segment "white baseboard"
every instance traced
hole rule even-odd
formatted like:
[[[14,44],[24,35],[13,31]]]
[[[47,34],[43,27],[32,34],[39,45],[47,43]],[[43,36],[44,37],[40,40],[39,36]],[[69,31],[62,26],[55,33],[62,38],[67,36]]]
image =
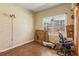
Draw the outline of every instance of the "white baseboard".
[[[19,44],[16,45],[2,50],[0,50],[0,53],[8,50],[13,49],[13,48],[18,47],[31,42],[35,40],[29,40],[29,41]]]

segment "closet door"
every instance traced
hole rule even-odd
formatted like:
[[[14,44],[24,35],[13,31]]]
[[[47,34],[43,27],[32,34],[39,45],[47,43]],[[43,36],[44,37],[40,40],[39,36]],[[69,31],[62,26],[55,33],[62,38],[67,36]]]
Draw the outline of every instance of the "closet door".
[[[0,14],[0,51],[8,48],[11,46],[11,19],[9,17],[2,14]]]

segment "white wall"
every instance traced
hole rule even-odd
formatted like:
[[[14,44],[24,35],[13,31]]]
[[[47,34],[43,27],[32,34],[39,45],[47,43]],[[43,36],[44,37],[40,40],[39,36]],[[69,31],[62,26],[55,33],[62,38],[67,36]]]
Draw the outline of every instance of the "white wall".
[[[0,50],[3,50],[8,48],[12,46],[11,42],[12,44],[11,39],[11,18],[8,16],[1,14],[4,13],[5,13],[9,15],[10,14],[15,14],[15,18],[16,17],[13,21],[13,46],[17,46],[16,45],[25,43],[33,40],[34,34],[34,24],[33,13],[30,11],[20,7],[18,5],[12,4],[0,4]]]

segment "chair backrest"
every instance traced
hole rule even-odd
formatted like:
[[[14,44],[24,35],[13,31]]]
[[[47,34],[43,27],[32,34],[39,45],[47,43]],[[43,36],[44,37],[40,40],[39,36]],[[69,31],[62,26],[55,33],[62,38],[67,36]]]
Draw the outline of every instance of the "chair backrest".
[[[63,39],[63,35],[61,33],[57,33],[59,34],[59,38],[62,39]]]
[[[59,42],[61,43],[65,43],[65,39],[61,33],[57,33],[59,34],[59,39],[60,37]]]

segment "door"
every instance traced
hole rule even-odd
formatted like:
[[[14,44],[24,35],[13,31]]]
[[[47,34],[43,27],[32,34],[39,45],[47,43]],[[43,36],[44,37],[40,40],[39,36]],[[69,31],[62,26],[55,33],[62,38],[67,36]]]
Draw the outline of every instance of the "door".
[[[74,31],[75,35],[74,38],[75,38],[74,42],[75,48],[75,54],[79,56],[79,4],[77,4],[74,10],[74,15],[75,17],[74,21],[75,19],[74,26],[75,24],[74,28],[75,26],[75,33]]]

